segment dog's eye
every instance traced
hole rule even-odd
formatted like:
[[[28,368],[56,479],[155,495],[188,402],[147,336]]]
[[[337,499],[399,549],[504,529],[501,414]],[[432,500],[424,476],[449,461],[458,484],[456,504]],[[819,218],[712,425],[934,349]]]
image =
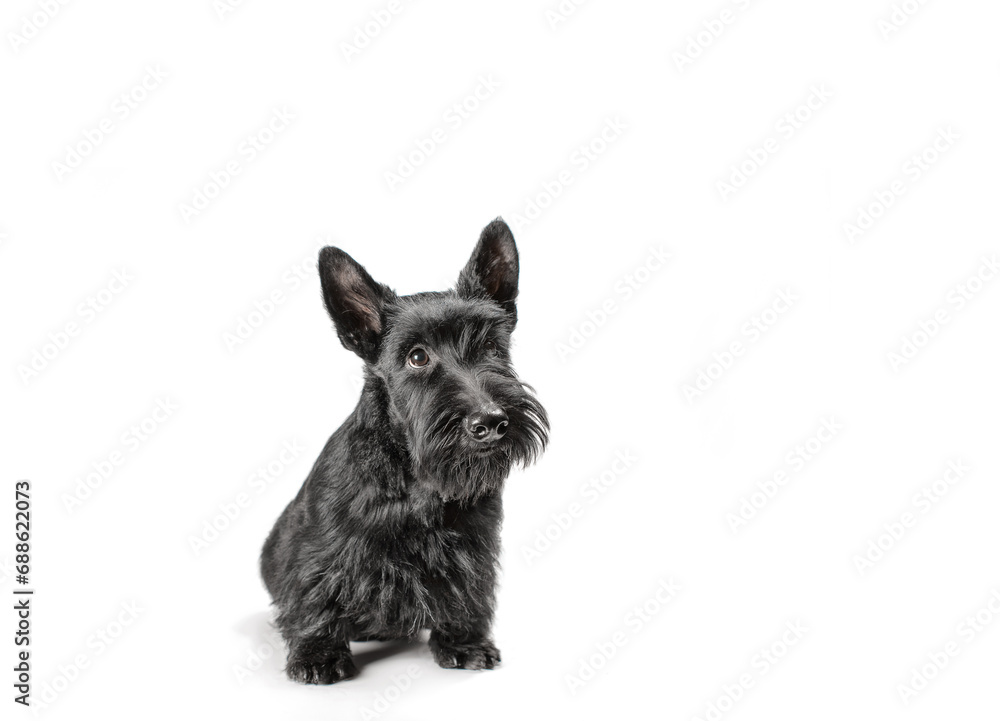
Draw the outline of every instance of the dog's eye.
[[[421,367],[426,366],[429,361],[429,356],[423,348],[415,348],[410,353],[407,360],[409,365],[413,367]]]
[[[492,341],[486,341],[484,345],[484,349],[491,355],[495,355],[498,351],[496,343]]]

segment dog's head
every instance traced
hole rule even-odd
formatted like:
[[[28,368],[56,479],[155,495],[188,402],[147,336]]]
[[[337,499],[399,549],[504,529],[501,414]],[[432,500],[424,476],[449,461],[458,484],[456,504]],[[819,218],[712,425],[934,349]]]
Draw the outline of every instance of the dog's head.
[[[485,228],[454,290],[401,296],[371,278],[365,269],[340,249],[328,246],[320,252],[319,267],[325,303],[343,345],[364,359],[369,375],[383,385],[391,424],[406,440],[415,477],[450,500],[470,499],[499,490],[513,465],[529,465],[545,448],[549,428],[546,413],[530,389],[515,374],[510,359],[510,337],[516,323],[519,264],[516,245],[507,223],[497,218]]]

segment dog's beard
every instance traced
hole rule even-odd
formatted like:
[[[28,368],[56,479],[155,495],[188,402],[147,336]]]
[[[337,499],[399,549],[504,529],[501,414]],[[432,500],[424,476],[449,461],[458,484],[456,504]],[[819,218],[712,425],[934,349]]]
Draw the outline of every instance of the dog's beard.
[[[485,447],[468,438],[463,428],[463,415],[454,411],[455,405],[443,398],[439,407],[423,417],[423,421],[412,425],[411,448],[415,474],[419,480],[433,488],[447,501],[469,501],[502,491],[504,481],[515,466],[526,467],[536,460],[547,444],[549,425],[546,412],[534,396],[531,387],[514,380],[490,389],[494,400],[506,411],[509,421],[507,433],[495,444]]]

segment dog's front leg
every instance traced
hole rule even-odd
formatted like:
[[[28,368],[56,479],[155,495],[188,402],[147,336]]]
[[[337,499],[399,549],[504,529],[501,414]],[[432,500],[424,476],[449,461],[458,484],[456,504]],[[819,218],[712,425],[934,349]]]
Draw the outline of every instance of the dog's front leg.
[[[356,676],[358,672],[353,660],[346,634],[341,629],[327,634],[286,638],[289,648],[286,673],[290,679],[306,684],[332,684],[342,680]]]
[[[471,629],[439,628],[431,630],[430,645],[436,662],[443,668],[450,668],[476,670],[494,668],[501,660],[499,651],[490,639],[488,623]]]

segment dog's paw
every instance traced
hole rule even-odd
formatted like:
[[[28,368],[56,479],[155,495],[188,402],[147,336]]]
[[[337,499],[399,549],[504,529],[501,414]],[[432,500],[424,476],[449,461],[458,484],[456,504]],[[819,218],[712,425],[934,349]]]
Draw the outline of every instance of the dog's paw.
[[[436,662],[443,668],[472,670],[493,669],[501,660],[499,651],[492,642],[486,641],[471,643],[454,643],[438,641],[432,648]]]
[[[345,654],[321,661],[299,660],[289,660],[286,669],[286,673],[291,680],[307,684],[329,685],[356,676],[358,671],[350,654]]]

